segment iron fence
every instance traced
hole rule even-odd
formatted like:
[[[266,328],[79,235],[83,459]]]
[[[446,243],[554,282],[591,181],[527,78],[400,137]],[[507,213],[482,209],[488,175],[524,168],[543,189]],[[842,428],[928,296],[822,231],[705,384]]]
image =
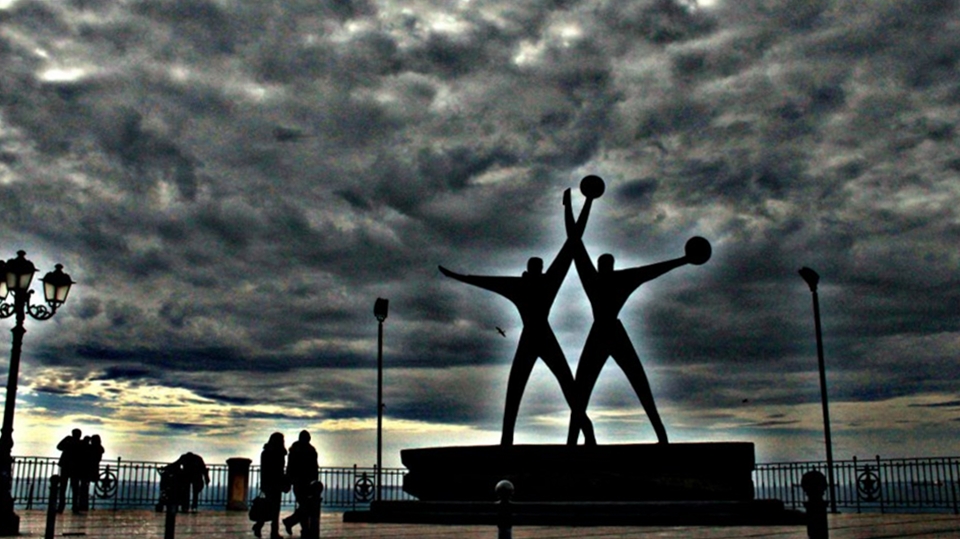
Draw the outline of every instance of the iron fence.
[[[878,456],[869,460],[860,460],[855,457],[851,460],[835,461],[833,465],[835,481],[834,494],[837,507],[848,510],[890,512],[952,512],[960,515],[960,457],[912,458],[882,459]],[[826,461],[805,462],[760,464],[756,466],[754,473],[755,497],[779,499],[790,507],[801,508],[806,497],[799,485],[803,474],[815,469],[828,477]]]
[[[118,458],[114,461],[101,461],[99,477],[89,485],[89,505],[91,510],[102,509],[156,508],[160,499],[160,475],[167,462],[126,461]],[[320,480],[324,486],[323,505],[328,508],[347,509],[364,509],[373,500],[376,489],[376,467],[324,467],[320,469]],[[50,477],[59,473],[58,459],[47,457],[14,457],[12,494],[18,507],[30,509],[44,505],[49,495]],[[204,507],[226,508],[228,498],[229,472],[226,464],[207,464],[210,482],[200,493],[198,505]],[[405,469],[383,468],[381,475],[381,497],[385,500],[415,499],[401,490]],[[249,483],[246,499],[250,500],[259,493],[260,466],[252,465],[249,471]],[[295,503],[291,492],[283,495],[282,504],[289,507]],[[67,492],[68,505],[73,493]]]
[[[842,460],[834,462],[835,492],[836,507],[844,510],[891,512],[960,512],[960,457],[882,459],[878,456],[869,460]],[[161,462],[127,461],[118,458],[113,461],[103,461],[100,466],[100,475],[90,486],[89,499],[91,509],[106,508],[118,509],[155,507],[160,497],[160,472],[166,464]],[[376,489],[376,467],[321,467],[319,480],[324,484],[323,507],[339,509],[365,509],[373,499]],[[757,464],[753,475],[755,499],[780,499],[789,507],[801,509],[806,498],[800,486],[802,475],[812,469],[827,474],[827,463],[822,461]],[[30,509],[47,503],[50,476],[59,473],[58,459],[46,457],[14,457],[13,496],[18,507]],[[210,484],[200,492],[199,506],[225,508],[228,500],[228,467],[224,464],[208,465]],[[416,499],[402,490],[404,468],[383,468],[381,494],[384,500]],[[260,466],[250,466],[247,501],[259,493]],[[291,492],[281,498],[286,507],[295,503]]]

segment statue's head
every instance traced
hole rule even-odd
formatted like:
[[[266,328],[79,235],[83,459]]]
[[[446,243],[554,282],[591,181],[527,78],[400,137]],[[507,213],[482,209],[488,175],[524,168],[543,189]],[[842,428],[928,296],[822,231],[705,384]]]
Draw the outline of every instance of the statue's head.
[[[524,275],[529,276],[537,276],[543,274],[543,260],[538,257],[531,257],[527,263],[527,269]]]
[[[613,272],[614,266],[614,258],[612,254],[607,253],[602,255],[598,258],[598,273],[609,273]]]

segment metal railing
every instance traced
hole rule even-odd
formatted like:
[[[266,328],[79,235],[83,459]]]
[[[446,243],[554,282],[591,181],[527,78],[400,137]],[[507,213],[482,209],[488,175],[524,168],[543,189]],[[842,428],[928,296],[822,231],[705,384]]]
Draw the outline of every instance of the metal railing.
[[[835,493],[836,506],[845,510],[891,512],[952,512],[960,515],[960,457],[912,458],[884,459],[878,456],[870,460],[858,460],[834,461]],[[808,471],[817,470],[827,475],[827,463],[823,461],[759,464],[754,472],[755,498],[781,499],[786,505],[796,508],[803,507],[805,496],[800,486],[801,477]]]
[[[160,473],[167,463],[140,461],[126,461],[118,458],[114,461],[101,461],[99,477],[89,485],[89,505],[91,510],[106,509],[148,508],[156,507],[160,499]],[[320,481],[324,484],[323,505],[328,508],[361,509],[368,507],[376,492],[376,467],[325,467],[320,469]],[[60,473],[57,458],[43,457],[14,457],[12,494],[17,507],[29,509],[43,507],[48,496],[50,476]],[[198,506],[225,508],[228,500],[228,468],[226,464],[207,464],[210,482],[200,493]],[[383,468],[381,475],[382,484],[381,495],[384,500],[416,499],[402,491],[402,482],[405,469]],[[259,491],[260,466],[250,466],[247,500],[255,498]],[[282,495],[283,506],[293,506],[294,498],[291,492]],[[68,492],[66,497],[69,503],[72,493]]]
[[[858,459],[834,461],[836,507],[844,510],[893,512],[952,512],[960,515],[960,457],[882,459],[878,456],[869,460]],[[90,483],[90,509],[154,508],[160,499],[160,472],[167,463],[118,460],[102,461],[98,480]],[[376,491],[376,467],[322,467],[319,480],[324,484],[323,507],[342,509],[363,509],[368,507]],[[800,486],[802,475],[812,469],[826,474],[827,464],[823,461],[757,464],[753,473],[754,497],[758,499],[780,499],[789,507],[801,509],[806,498]],[[45,457],[14,457],[13,497],[18,508],[38,508],[45,503],[50,476],[59,473],[58,459]],[[224,464],[208,464],[211,483],[200,492],[199,506],[225,508],[228,498],[228,467]],[[416,498],[402,491],[404,468],[385,468],[382,472],[382,497],[386,500],[411,500]],[[252,499],[259,491],[260,466],[254,465],[250,467],[247,500]],[[286,507],[294,504],[293,493],[286,493],[281,500]]]

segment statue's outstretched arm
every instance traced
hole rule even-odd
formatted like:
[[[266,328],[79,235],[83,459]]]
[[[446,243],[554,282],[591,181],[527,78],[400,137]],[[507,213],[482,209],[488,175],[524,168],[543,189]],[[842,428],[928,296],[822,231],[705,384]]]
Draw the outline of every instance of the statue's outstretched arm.
[[[502,295],[507,295],[512,288],[511,284],[517,281],[518,277],[491,276],[480,276],[460,274],[447,269],[442,266],[438,266],[441,273],[446,276],[465,283],[498,293]]]
[[[654,279],[672,270],[683,266],[689,263],[685,257],[675,259],[653,264],[632,268],[617,271],[618,277],[625,279],[627,283],[635,289],[644,283]]]

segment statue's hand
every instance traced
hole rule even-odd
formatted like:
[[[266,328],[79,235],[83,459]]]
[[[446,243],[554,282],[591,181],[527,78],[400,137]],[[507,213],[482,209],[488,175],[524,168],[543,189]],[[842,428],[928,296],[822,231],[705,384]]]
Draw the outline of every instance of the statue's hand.
[[[568,188],[564,191],[563,196],[563,204],[565,207],[569,207],[571,203],[571,190],[572,189]]]

